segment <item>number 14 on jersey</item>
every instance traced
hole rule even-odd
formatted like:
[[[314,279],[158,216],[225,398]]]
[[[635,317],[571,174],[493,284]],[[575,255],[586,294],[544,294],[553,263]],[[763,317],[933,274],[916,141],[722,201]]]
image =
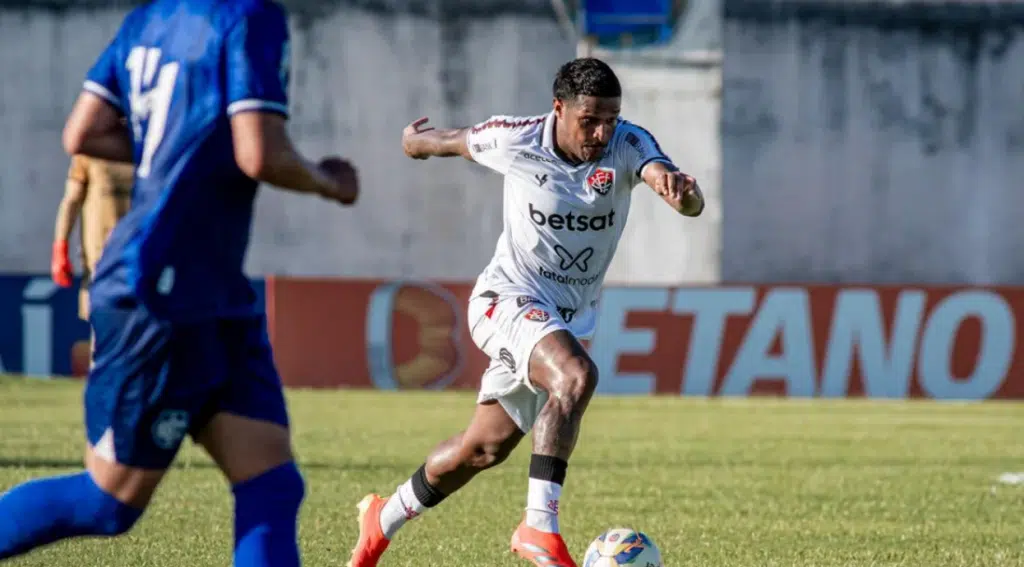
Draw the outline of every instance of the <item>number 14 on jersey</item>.
[[[142,143],[142,152],[137,169],[137,177],[146,178],[150,172],[153,157],[163,138],[170,106],[180,65],[176,61],[160,65],[161,50],[157,48],[137,46],[130,51],[125,66],[129,73],[130,87],[129,99],[130,105],[130,119],[135,140]]]

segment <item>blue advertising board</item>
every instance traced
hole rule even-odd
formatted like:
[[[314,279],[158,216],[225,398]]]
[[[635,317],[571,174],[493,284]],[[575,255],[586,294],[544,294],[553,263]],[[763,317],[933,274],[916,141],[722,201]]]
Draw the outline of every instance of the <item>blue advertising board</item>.
[[[676,0],[583,0],[581,6],[580,31],[585,35],[595,38],[598,44],[607,48],[652,46],[665,44],[671,41],[674,35],[676,23],[685,4]]]
[[[83,358],[88,361],[88,343],[89,331],[87,323],[78,318],[79,280],[70,288],[61,288],[52,282],[48,275],[0,275],[0,373],[24,374],[38,377],[67,376],[84,373]],[[256,278],[253,282],[260,301],[265,301],[265,282]],[[78,350],[77,362],[73,353]]]

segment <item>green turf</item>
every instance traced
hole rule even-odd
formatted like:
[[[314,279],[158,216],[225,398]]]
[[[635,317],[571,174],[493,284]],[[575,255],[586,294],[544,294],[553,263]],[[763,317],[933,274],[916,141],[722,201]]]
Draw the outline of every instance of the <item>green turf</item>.
[[[1024,488],[995,483],[1000,473],[1024,471],[1024,406],[1005,404],[880,403],[764,400],[686,400],[674,398],[597,399],[587,415],[581,440],[570,467],[561,520],[570,548],[579,556],[591,538],[607,527],[629,523],[646,531],[660,545],[668,566],[977,566],[992,567],[1024,565]],[[416,469],[428,448],[463,425],[474,405],[471,395],[446,393],[294,392],[290,394],[297,448],[310,486],[300,525],[306,566],[343,566],[355,537],[355,504],[366,491],[389,491]],[[17,566],[229,566],[232,509],[226,486],[206,457],[189,445],[149,511],[130,536],[113,542],[94,540],[57,545],[12,563]],[[507,553],[507,542],[524,506],[529,447],[524,445],[508,463],[486,474],[438,508],[403,528],[381,565],[472,567],[521,564]],[[0,488],[34,477],[77,469],[82,448],[80,382],[0,380]]]

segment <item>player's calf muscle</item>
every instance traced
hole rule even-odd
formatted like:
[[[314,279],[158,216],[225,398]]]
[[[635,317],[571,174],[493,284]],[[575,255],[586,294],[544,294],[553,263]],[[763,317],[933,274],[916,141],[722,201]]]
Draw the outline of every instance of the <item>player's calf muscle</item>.
[[[426,461],[427,480],[446,494],[450,494],[462,486],[479,472],[498,465],[505,461],[521,440],[524,435],[505,413],[503,408],[495,403],[477,405],[475,417],[467,430],[441,443],[431,452]]]
[[[427,458],[427,466],[428,478],[441,480],[448,474],[462,470],[474,473],[497,465],[506,460],[520,439],[521,435],[489,440],[467,438],[465,432],[439,445]]]
[[[590,398],[589,394],[584,397],[567,402],[553,397],[549,399],[538,417],[534,434],[534,454],[557,457],[563,460],[568,460],[574,450],[583,416]]]

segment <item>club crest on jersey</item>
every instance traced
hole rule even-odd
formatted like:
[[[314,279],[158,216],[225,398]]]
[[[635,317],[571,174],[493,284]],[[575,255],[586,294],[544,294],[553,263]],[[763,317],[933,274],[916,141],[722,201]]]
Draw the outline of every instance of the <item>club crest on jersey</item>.
[[[550,315],[545,311],[541,309],[537,308],[531,308],[525,315],[525,319],[537,322],[546,322],[550,319]]]
[[[614,185],[615,179],[615,169],[603,167],[598,167],[586,180],[587,186],[592,190],[602,196],[607,195]]]
[[[171,450],[178,446],[188,431],[190,423],[190,417],[187,412],[178,410],[163,410],[154,422],[151,429],[153,441],[160,448],[164,450]]]

